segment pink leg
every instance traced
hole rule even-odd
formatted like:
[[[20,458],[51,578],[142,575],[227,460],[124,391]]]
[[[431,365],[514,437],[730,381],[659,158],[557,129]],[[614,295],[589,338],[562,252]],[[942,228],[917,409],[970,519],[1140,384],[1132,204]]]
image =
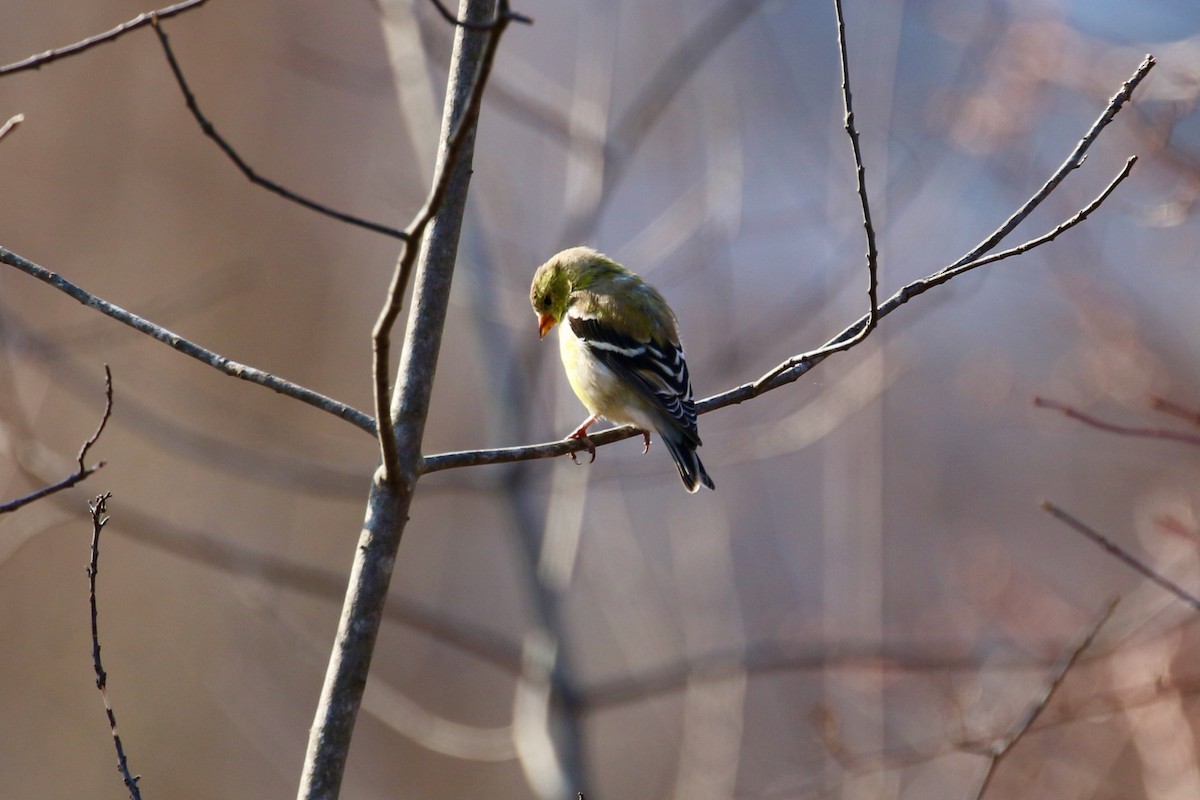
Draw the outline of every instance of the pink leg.
[[[643,454],[648,454],[650,447],[650,431],[643,431],[642,434],[644,438],[644,447]]]
[[[586,444],[586,448],[591,457],[589,463],[594,462],[596,455],[596,448],[587,435],[587,428],[598,420],[600,416],[592,414],[574,431],[565,438],[568,439],[580,439]],[[576,453],[573,452],[569,454],[574,463],[579,463],[577,459]]]

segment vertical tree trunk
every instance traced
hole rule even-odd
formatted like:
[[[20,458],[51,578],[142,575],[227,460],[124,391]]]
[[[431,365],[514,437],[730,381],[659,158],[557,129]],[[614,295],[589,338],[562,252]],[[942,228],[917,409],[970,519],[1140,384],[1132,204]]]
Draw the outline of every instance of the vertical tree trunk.
[[[448,301],[464,206],[472,167],[474,131],[470,129],[454,166],[446,196],[421,242],[411,310],[391,411],[397,437],[400,472],[389,486],[375,480],[369,496],[365,520],[356,551],[343,610],[309,740],[298,793],[300,800],[331,800],[339,795],[352,733],[364,690],[396,556],[419,473],[421,444]],[[458,27],[452,57],[438,155],[439,164],[446,159],[449,135],[463,120],[489,32]],[[460,17],[473,21],[487,21],[493,17],[495,0],[461,0]]]

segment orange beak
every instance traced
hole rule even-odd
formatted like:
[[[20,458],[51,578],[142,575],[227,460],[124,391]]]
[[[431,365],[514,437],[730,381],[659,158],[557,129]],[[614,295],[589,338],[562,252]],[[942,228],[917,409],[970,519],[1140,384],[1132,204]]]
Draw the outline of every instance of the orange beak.
[[[539,328],[539,337],[542,338],[553,328],[556,323],[551,315],[543,314],[538,316]]]

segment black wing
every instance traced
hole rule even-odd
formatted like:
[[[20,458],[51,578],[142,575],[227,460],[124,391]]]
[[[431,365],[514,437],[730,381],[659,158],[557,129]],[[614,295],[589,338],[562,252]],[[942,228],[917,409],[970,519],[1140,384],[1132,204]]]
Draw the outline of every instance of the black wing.
[[[617,375],[628,382],[641,397],[658,410],[694,445],[700,445],[697,426],[697,419],[688,370],[682,348],[674,343],[641,342],[612,328],[599,320],[568,315],[571,330],[588,348],[590,353]]]

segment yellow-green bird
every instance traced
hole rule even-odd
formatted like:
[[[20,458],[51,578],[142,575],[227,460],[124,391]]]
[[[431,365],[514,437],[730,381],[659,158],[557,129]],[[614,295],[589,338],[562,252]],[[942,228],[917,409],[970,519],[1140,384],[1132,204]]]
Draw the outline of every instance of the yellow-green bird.
[[[591,415],[566,438],[583,439],[594,460],[595,452],[586,430],[602,416],[615,424],[630,424],[643,432],[645,453],[649,450],[650,430],[657,431],[668,449],[689,492],[696,492],[701,484],[715,488],[695,450],[701,445],[690,379],[674,313],[657,290],[622,265],[589,247],[576,247],[559,252],[535,271],[530,296],[542,338],[560,322],[560,353],[571,386]]]

